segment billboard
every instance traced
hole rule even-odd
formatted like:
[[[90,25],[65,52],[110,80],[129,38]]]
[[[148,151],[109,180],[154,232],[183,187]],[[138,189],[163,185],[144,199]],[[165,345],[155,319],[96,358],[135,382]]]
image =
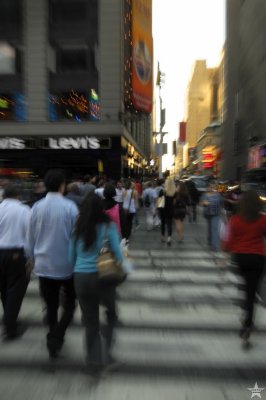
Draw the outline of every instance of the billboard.
[[[153,87],[153,51],[152,28],[152,0],[132,0],[132,78],[132,101],[134,108],[140,111],[148,113],[152,113]]]

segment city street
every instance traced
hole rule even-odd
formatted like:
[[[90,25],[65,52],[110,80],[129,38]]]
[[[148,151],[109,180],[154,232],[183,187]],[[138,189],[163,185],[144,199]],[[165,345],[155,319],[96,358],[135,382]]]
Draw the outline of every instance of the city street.
[[[46,328],[42,325],[43,307],[38,290],[38,281],[32,278],[21,312],[21,318],[30,326],[21,340],[0,344],[0,400],[63,400],[104,399],[129,400],[138,399],[191,400],[198,399],[217,400],[250,399],[252,394],[247,388],[253,388],[256,382],[260,388],[266,388],[266,308],[260,303],[257,308],[256,329],[252,338],[252,348],[243,351],[238,334],[241,316],[240,302],[243,295],[241,282],[223,253],[210,253],[206,246],[206,228],[204,219],[200,217],[198,223],[186,223],[185,242],[179,245],[174,234],[171,248],[161,242],[159,229],[146,232],[144,216],[142,212],[140,228],[134,231],[130,247],[130,253],[136,268],[125,284],[118,289],[118,305],[121,324],[117,328],[113,355],[122,364],[117,370],[106,372],[98,382],[91,379],[84,371],[83,331],[80,320],[80,312],[76,311],[74,324],[68,330],[62,356],[57,362],[54,372],[49,369],[48,357],[45,345]],[[266,390],[261,395],[262,400],[266,395]]]

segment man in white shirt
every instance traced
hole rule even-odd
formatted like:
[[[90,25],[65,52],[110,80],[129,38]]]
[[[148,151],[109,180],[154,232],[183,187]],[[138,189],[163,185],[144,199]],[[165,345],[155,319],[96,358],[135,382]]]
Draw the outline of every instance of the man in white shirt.
[[[39,278],[41,293],[46,304],[49,329],[47,336],[47,346],[50,357],[56,357],[63,346],[65,333],[68,326],[72,320],[75,308],[75,294],[73,282],[73,271],[72,266],[68,258],[68,250],[69,242],[78,214],[78,208],[74,202],[65,198],[63,194],[65,190],[65,177],[63,171],[57,169],[48,171],[45,177],[45,185],[48,192],[45,198],[36,203],[32,208],[28,233],[28,252],[30,257],[34,259],[34,272]],[[61,294],[63,311],[59,317],[59,298]]]
[[[116,190],[116,195],[115,200],[119,205],[121,208],[123,204],[123,194],[125,190],[123,187],[122,183],[123,182],[119,181],[118,180]]]
[[[24,205],[18,200],[19,196],[19,192],[17,186],[10,185],[5,188],[3,195],[4,200],[0,203],[0,290],[4,313],[3,317],[4,329],[4,340],[13,340],[21,336],[25,330],[16,323],[23,299],[25,295],[29,280],[28,273],[27,275],[25,248],[26,233],[28,228],[30,216],[30,208]]]
[[[96,188],[94,193],[99,196],[103,201],[104,198],[104,190],[105,182],[104,180],[100,180],[97,188]]]

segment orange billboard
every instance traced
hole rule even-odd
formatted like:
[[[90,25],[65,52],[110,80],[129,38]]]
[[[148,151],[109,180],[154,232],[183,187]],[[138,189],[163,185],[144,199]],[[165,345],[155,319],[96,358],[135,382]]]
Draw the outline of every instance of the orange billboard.
[[[151,113],[152,109],[153,89],[153,51],[152,28],[152,0],[132,0],[132,101],[134,108],[142,112]]]

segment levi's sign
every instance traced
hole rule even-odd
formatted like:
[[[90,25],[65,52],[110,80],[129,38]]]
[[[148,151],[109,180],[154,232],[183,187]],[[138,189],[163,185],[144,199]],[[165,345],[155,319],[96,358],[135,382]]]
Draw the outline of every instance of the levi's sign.
[[[57,139],[49,138],[49,148],[54,149],[99,149],[100,147],[100,143],[98,139],[94,137],[83,137],[71,138],[61,137]]]
[[[111,148],[111,138],[99,138],[87,136],[83,136],[81,137],[26,137],[20,138],[8,137],[0,138],[0,150],[8,150],[12,149],[16,150],[31,149],[54,149],[58,150],[77,149],[107,149]]]
[[[0,141],[0,149],[25,149],[26,147],[23,139],[11,138],[1,138]]]

